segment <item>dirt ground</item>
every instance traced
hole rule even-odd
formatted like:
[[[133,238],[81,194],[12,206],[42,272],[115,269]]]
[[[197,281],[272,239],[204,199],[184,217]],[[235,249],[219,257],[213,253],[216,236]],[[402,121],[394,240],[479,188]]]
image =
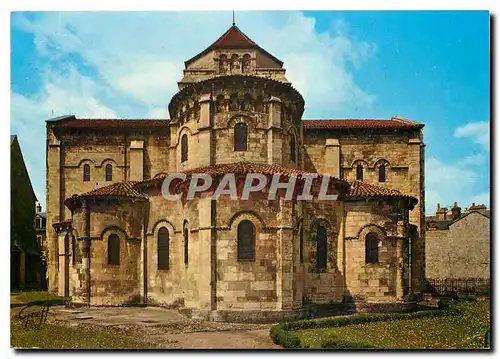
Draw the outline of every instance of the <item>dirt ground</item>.
[[[56,323],[67,326],[113,326],[133,335],[139,340],[153,343],[155,347],[169,349],[277,349],[283,349],[271,341],[269,334],[270,324],[249,324],[212,322],[190,319],[180,314],[177,310],[148,307],[144,308],[67,308],[63,306],[51,306],[47,322]],[[12,308],[11,315],[15,314],[20,308]]]

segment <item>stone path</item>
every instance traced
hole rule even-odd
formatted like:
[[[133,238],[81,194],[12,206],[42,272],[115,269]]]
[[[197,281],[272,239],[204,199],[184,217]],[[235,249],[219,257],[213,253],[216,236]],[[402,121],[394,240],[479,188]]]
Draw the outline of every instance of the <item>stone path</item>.
[[[53,306],[50,311],[49,321],[71,326],[87,325],[98,326],[112,326],[121,328],[131,333],[139,339],[155,343],[159,348],[214,349],[281,349],[281,347],[273,344],[269,336],[269,329],[272,324],[254,324],[211,322],[186,318],[176,310],[150,307],[144,308],[66,308],[62,306]]]

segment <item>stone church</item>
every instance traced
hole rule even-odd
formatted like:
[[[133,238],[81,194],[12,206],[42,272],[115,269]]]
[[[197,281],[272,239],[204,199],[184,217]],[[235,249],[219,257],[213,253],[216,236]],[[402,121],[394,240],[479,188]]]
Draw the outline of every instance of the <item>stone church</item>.
[[[137,303],[165,306],[175,303],[187,310],[214,320],[263,316],[282,318],[300,313],[306,306],[349,301],[356,303],[402,303],[410,296],[419,294],[424,272],[424,148],[421,123],[399,117],[387,119],[303,119],[304,99],[286,78],[284,63],[259,46],[233,25],[208,48],[186,61],[178,91],[168,103],[169,119],[81,119],[71,115],[47,120],[47,237],[49,249],[49,289],[69,298],[74,304],[99,305],[120,305]],[[257,195],[245,200],[211,199],[209,190],[189,200],[167,201],[162,194],[162,182],[169,173],[208,173],[216,180],[226,173],[234,173],[237,179],[249,173],[280,174],[285,178],[309,174],[330,175],[330,188],[339,195],[337,201],[269,199]],[[176,188],[185,195],[186,188],[181,182]]]

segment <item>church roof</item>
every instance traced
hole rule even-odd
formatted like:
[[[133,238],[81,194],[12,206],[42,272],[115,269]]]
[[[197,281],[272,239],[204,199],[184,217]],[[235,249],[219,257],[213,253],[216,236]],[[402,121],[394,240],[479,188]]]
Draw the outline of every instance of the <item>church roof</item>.
[[[418,201],[415,197],[404,194],[397,190],[392,189],[378,186],[364,182],[360,181],[354,181],[350,183],[351,185],[348,192],[343,198],[355,199],[362,198],[385,197],[401,197],[410,199],[415,205]]]
[[[410,128],[421,128],[425,126],[418,122],[404,119],[397,117],[393,117],[389,120],[385,119],[326,119],[304,120],[302,121],[304,129],[344,128],[385,128],[389,129]]]
[[[96,189],[82,194],[76,194],[71,197],[66,199],[65,202],[67,206],[74,202],[78,200],[89,198],[115,197],[120,198],[130,198],[147,199],[148,197],[137,190],[134,186],[139,182],[135,181],[126,181],[124,182],[119,182],[115,183],[102,187]]]
[[[59,127],[70,128],[98,128],[121,127],[165,127],[169,125],[169,120],[153,119],[78,119],[74,116],[66,116],[62,118],[46,121],[53,123]]]
[[[221,175],[229,173],[240,174],[258,173],[271,175],[276,174],[280,174],[286,176],[298,176],[313,173],[304,170],[276,165],[264,164],[265,163],[242,162],[236,162],[238,163],[219,164],[183,171],[187,176],[198,173],[202,174],[217,175]],[[167,177],[168,173],[162,173],[151,179],[140,182],[139,185],[160,181]],[[344,182],[347,186],[347,181],[342,180],[334,177],[329,177],[340,182]]]
[[[281,65],[284,63],[263,49],[252,40],[239,29],[236,25],[233,25],[213,43],[203,51],[197,55],[190,59],[185,62],[186,67],[191,63],[200,57],[213,50],[218,49],[257,49],[264,53],[275,61]]]

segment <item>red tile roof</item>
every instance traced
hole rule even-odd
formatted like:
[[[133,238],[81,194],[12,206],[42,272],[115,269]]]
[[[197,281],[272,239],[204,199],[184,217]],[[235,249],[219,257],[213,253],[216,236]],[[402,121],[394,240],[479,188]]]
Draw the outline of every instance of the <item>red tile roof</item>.
[[[263,49],[253,41],[246,35],[235,25],[233,25],[211,45],[203,51],[197,55],[190,59],[185,62],[186,66],[198,58],[212,50],[217,49],[257,49],[269,56],[281,65],[284,63]]]
[[[139,182],[135,181],[127,181],[125,182],[120,182],[116,183],[106,186],[98,188],[89,192],[73,196],[65,200],[65,204],[67,205],[74,201],[86,198],[105,197],[135,198],[142,199],[147,199],[148,197],[137,190],[134,186]]]
[[[150,119],[78,119],[74,117],[67,118],[52,122],[58,127],[73,128],[91,128],[114,127],[168,127],[170,120]]]
[[[358,198],[381,197],[400,197],[407,198],[414,201],[416,205],[417,200],[415,197],[404,194],[397,190],[392,189],[378,186],[364,182],[360,181],[352,181],[348,193],[345,194],[344,198]]]
[[[253,48],[258,45],[253,41],[240,30],[237,26],[233,25],[210,46],[212,48]]]
[[[254,173],[269,174],[279,174],[287,176],[295,175],[298,176],[305,174],[311,174],[313,173],[299,169],[285,167],[277,165],[272,165],[260,163],[244,162],[236,162],[238,163],[221,164],[209,166],[183,171],[188,177],[193,174],[201,173],[199,174],[222,175],[227,173],[242,174]],[[161,173],[154,178],[138,183],[142,185],[160,181],[167,177],[167,173]],[[349,182],[336,178],[332,177],[330,178],[346,184]],[[321,178],[321,175],[317,176]]]
[[[423,124],[413,121],[402,119],[394,116],[391,120],[383,119],[330,119],[308,120],[304,120],[302,121],[304,129],[335,128],[409,128],[419,128],[423,127]]]

